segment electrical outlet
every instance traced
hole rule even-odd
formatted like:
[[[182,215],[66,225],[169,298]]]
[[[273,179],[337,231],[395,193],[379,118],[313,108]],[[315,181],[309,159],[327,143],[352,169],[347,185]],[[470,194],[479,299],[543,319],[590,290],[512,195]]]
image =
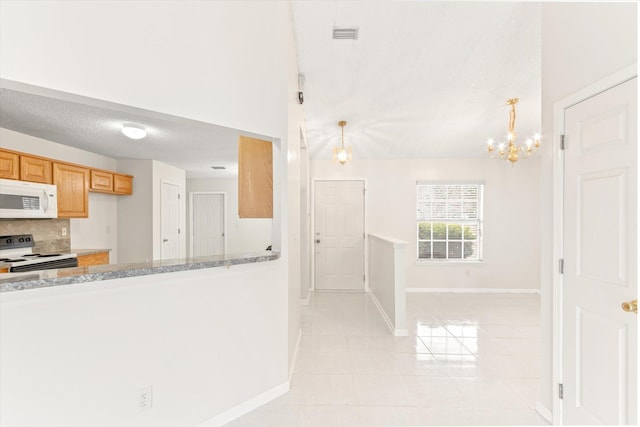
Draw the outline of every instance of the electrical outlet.
[[[62,227],[61,232],[61,234],[63,237],[67,235],[67,229],[66,227]]]
[[[153,393],[152,386],[148,386],[138,391],[138,407],[139,411],[143,411],[151,409],[153,404]]]

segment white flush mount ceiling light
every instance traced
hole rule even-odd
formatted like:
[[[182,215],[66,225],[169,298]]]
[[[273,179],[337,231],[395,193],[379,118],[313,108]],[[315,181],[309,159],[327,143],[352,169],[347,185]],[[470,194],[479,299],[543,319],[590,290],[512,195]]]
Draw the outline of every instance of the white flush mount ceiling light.
[[[144,127],[140,125],[135,124],[125,123],[121,130],[123,134],[129,138],[137,140],[146,137],[147,133]]]

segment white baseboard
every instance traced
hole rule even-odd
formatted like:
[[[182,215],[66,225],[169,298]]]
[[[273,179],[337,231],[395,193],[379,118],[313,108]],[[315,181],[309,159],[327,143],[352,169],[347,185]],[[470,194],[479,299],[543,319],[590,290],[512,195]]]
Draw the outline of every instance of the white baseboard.
[[[289,391],[289,382],[286,382],[267,391],[230,409],[198,425],[198,427],[217,427],[222,426],[252,411],[274,399]]]
[[[552,425],[553,423],[553,417],[552,412],[539,402],[537,402],[536,405],[536,409],[537,413],[545,419],[548,423]]]
[[[300,299],[300,305],[305,306],[309,306],[310,304],[311,296],[311,292],[309,289],[308,293],[307,298],[303,299]]]
[[[373,292],[369,291],[368,293],[379,312],[381,316],[389,328],[391,332],[394,336],[407,336],[408,334],[407,329],[400,329],[396,328],[389,318],[386,312],[380,303],[375,296]]]
[[[496,288],[405,288],[405,293],[490,293],[494,294],[497,293],[520,294],[540,294],[539,289],[518,289]]]
[[[300,328],[293,356],[293,361],[290,367],[288,379],[290,384],[291,383],[292,377],[295,370],[295,368],[299,351],[300,344],[302,336],[302,331]]]

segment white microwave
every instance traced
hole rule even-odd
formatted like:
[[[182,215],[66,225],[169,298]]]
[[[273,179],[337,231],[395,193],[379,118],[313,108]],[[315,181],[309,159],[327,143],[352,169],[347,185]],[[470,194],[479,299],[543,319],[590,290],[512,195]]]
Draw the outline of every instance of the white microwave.
[[[55,185],[12,180],[4,179],[0,179],[0,218],[5,219],[38,218],[57,218],[57,189]]]

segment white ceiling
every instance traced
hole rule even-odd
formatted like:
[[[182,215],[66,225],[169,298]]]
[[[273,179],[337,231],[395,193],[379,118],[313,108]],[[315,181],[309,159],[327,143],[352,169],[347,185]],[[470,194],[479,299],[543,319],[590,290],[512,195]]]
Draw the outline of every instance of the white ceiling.
[[[310,153],[315,158],[330,158],[332,147],[340,142],[339,120],[346,120],[345,143],[353,146],[354,158],[469,157],[485,156],[485,142],[490,137],[506,136],[509,110],[505,103],[508,98],[519,97],[516,130],[521,137],[538,132],[541,126],[540,5],[536,3],[442,2],[297,1],[293,3],[293,17],[300,73],[304,75],[305,122]],[[359,40],[332,40],[333,26],[358,26]]]
[[[540,130],[540,7],[537,3],[433,2],[293,1],[293,19],[299,65],[303,78],[305,121],[309,151],[312,158],[331,158],[331,148],[340,142],[339,120],[346,120],[345,143],[353,146],[354,158],[483,157],[487,137],[504,137],[508,119],[507,98],[520,97],[516,130],[521,138]],[[185,169],[189,178],[219,177],[237,173],[237,130],[10,81],[2,80],[0,84],[0,126],[20,132],[115,158],[155,159]],[[119,132],[123,122],[141,123],[147,128],[148,138],[135,141],[127,138]],[[358,26],[359,40],[331,40],[333,26]],[[213,165],[227,166],[227,172],[211,171]]]

